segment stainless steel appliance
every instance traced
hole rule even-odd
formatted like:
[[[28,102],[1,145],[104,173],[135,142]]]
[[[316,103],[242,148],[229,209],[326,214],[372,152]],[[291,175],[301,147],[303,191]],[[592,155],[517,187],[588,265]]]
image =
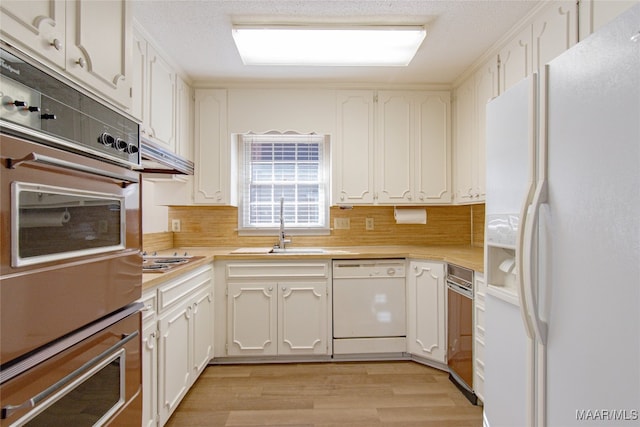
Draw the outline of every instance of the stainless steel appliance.
[[[404,260],[390,259],[386,260],[342,260],[333,262],[333,344],[334,354],[400,353],[406,351],[406,319],[405,264]]]
[[[188,253],[184,253],[184,255],[179,255],[175,253],[172,255],[157,255],[156,253],[149,255],[145,252],[143,255],[143,273],[164,273],[170,271],[175,268],[194,262],[205,257],[202,256],[196,256],[188,255]]]
[[[447,318],[447,327],[448,345],[447,360],[450,374],[449,378],[473,404],[477,404],[477,398],[472,388],[473,380],[473,271],[453,264],[447,264],[447,299],[448,303]]]
[[[134,303],[141,296],[141,230],[139,173],[132,169],[140,166],[138,123],[57,77],[46,73],[33,62],[3,45],[0,51],[0,213],[1,217],[0,282],[0,393],[2,397],[1,425],[56,423],[53,415],[65,406],[66,397],[94,388],[94,382],[117,380],[113,405],[101,406],[91,421],[79,421],[76,425],[100,425],[113,422],[139,424],[140,376],[140,304]]]

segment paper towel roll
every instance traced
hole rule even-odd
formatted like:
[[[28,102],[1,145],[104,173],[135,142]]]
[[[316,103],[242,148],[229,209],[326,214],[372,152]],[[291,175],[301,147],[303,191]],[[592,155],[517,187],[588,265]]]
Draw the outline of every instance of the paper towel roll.
[[[427,219],[426,208],[408,208],[398,209],[394,208],[394,217],[397,224],[426,224]]]
[[[69,222],[71,216],[69,212],[65,210],[64,212],[26,212],[21,214],[19,218],[19,224],[20,228],[50,227],[60,227]]]

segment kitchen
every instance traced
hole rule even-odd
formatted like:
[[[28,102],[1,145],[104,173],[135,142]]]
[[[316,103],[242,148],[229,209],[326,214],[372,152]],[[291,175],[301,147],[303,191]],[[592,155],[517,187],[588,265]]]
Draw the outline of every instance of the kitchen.
[[[142,175],[142,247],[149,252],[172,253],[175,248],[197,248],[190,253],[200,256],[203,247],[209,258],[196,260],[184,283],[171,283],[181,270],[143,281],[144,304],[157,308],[143,313],[144,323],[167,320],[178,308],[193,311],[210,297],[214,347],[202,349],[206,361],[225,357],[228,294],[218,283],[254,284],[256,275],[244,263],[269,264],[275,255],[245,251],[270,248],[278,241],[278,213],[283,211],[289,248],[328,248],[334,254],[293,254],[281,259],[279,272],[267,281],[277,283],[300,280],[297,271],[288,276],[288,263],[307,263],[320,269],[313,281],[328,284],[329,259],[400,258],[408,260],[406,274],[425,268],[434,273],[432,260],[442,269],[443,261],[461,264],[475,270],[480,281],[484,270],[484,125],[485,103],[533,72],[635,2],[581,2],[580,8],[570,2],[514,4],[511,19],[472,54],[468,52],[455,72],[443,67],[424,77],[402,80],[400,71],[386,70],[362,80],[348,74],[324,80],[325,73],[306,69],[301,77],[279,76],[277,71],[258,66],[258,78],[238,71],[214,78],[195,70],[185,74],[189,61],[178,56],[192,44],[197,53],[207,49],[196,45],[196,35],[187,42],[173,39],[164,20],[171,17],[196,28],[201,20],[184,12],[184,2],[154,7],[153,2],[133,2],[134,31],[125,31],[121,46],[133,46],[133,100],[126,112],[141,121],[142,140],[194,162],[193,176],[167,172]],[[272,199],[270,234],[240,233],[239,167],[237,146],[249,131],[261,136],[273,131],[331,135],[331,184],[322,194],[331,202],[323,221],[330,234],[310,235],[295,230],[288,201],[279,212],[278,200]],[[416,136],[417,128],[397,125],[404,108],[432,123],[435,130]],[[86,76],[74,79],[106,95],[113,106],[127,105],[126,96]],[[419,19],[417,2],[398,2],[394,22]],[[389,152],[381,135],[388,129],[405,133],[407,142]],[[187,383],[178,383],[178,396],[160,418],[166,421],[197,376],[189,373]],[[360,5],[346,2],[328,14],[365,15]],[[235,10],[236,18],[244,13],[256,20],[275,13],[268,5],[251,12]],[[438,19],[431,23],[432,34],[427,31],[425,46],[436,43]],[[389,101],[388,114],[374,114],[373,105]],[[310,11],[295,8],[287,14],[309,20]],[[221,52],[215,58],[228,58],[222,64],[240,61]],[[441,245],[456,245],[467,250],[442,250]],[[196,320],[191,320],[180,327],[199,329]],[[330,310],[325,306],[322,321],[329,325]],[[488,3],[494,13],[507,5]],[[427,312],[445,314],[442,304]],[[446,370],[446,361],[441,358],[433,364]],[[444,272],[435,275],[444,290]],[[75,17],[67,18],[67,31],[71,31]],[[324,328],[326,344],[331,347],[330,332]],[[19,44],[3,29],[2,38]],[[190,294],[188,301],[176,302],[183,293]],[[186,341],[172,348],[186,348],[192,344]],[[441,335],[428,337],[444,345]],[[483,311],[480,298],[473,309]],[[219,25],[230,30],[230,19]],[[540,36],[534,50],[532,36]],[[203,291],[213,281],[214,291]],[[413,224],[401,224],[406,215]],[[353,162],[354,155],[368,160]],[[245,253],[229,254],[240,247]],[[150,335],[162,333],[152,327]],[[67,65],[69,75],[76,65]],[[379,10],[366,13],[386,15]],[[348,139],[358,146],[343,143]]]

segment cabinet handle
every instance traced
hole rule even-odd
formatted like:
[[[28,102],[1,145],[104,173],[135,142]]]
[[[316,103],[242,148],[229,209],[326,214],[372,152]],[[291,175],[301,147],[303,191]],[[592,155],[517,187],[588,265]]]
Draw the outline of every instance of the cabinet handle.
[[[86,65],[86,61],[85,59],[81,57],[75,62],[82,68],[84,68]]]
[[[269,287],[268,289],[271,293],[273,291],[273,287]]]
[[[56,38],[49,44],[52,46],[57,50],[60,51],[62,48],[62,44],[60,40]]]
[[[286,292],[287,288],[286,287],[282,287],[282,291],[285,292]]]

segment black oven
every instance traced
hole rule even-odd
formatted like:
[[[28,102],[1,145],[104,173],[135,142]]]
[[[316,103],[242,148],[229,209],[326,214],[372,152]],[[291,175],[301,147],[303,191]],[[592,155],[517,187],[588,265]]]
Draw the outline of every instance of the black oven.
[[[72,425],[100,425],[113,422],[118,415],[139,426],[140,412],[137,408],[140,392],[140,304],[142,268],[141,247],[141,225],[139,125],[136,121],[58,76],[50,74],[26,57],[2,44],[0,51],[0,391],[2,398],[0,425],[57,425],[55,414],[67,414]],[[80,396],[103,388],[107,391],[86,404],[92,406],[77,417],[70,412]],[[92,415],[84,420],[87,411]]]

